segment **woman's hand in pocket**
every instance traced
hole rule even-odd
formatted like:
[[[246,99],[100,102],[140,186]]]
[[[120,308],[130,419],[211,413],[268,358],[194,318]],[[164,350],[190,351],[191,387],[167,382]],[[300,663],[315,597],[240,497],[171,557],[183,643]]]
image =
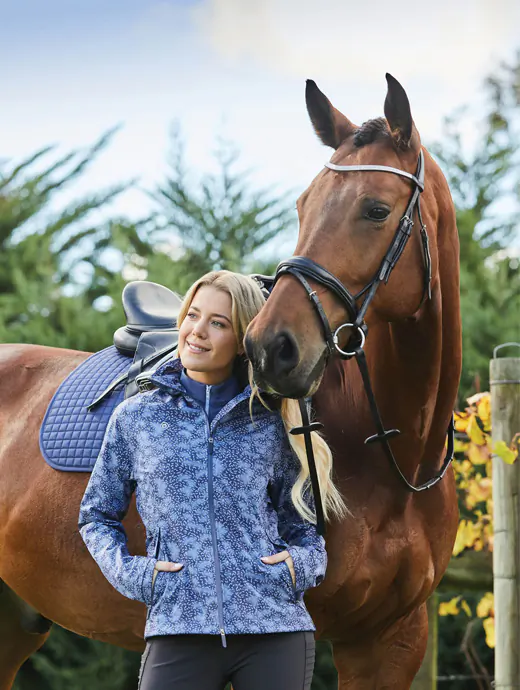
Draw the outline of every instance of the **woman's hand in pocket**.
[[[290,554],[287,550],[286,550],[267,556],[261,557],[262,562],[269,564],[274,564],[285,560],[288,567],[292,577],[293,585],[296,586],[296,577],[295,573],[293,560]]]
[[[165,561],[157,561],[154,570],[152,584],[154,584],[158,571],[177,572],[185,566],[181,563]]]

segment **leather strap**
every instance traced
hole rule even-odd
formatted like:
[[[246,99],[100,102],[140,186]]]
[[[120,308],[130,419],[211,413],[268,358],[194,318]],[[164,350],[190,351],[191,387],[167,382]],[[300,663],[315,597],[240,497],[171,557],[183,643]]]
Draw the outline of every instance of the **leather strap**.
[[[372,415],[378,433],[366,439],[365,444],[377,442],[381,443],[384,451],[392,466],[408,490],[414,493],[419,493],[429,489],[436,485],[444,476],[453,459],[454,451],[454,419],[452,414],[447,433],[448,441],[447,452],[440,471],[432,478],[426,482],[418,486],[413,486],[404,475],[399,467],[388,441],[401,433],[398,429],[385,430],[373,392],[372,388],[365,354],[363,350],[358,348],[355,355],[357,364],[361,374]]]
[[[308,406],[310,407],[310,400],[299,399],[298,401],[302,420],[302,426],[292,428],[289,432],[293,435],[298,435],[303,434],[308,462],[312,489],[314,498],[317,522],[317,531],[320,535],[324,536],[326,532],[321,496],[312,443],[311,433],[324,427],[320,422],[310,422]]]
[[[301,256],[294,256],[286,260],[280,262],[276,270],[273,286],[284,273],[300,274],[312,279],[324,286],[335,294],[344,305],[352,316],[357,312],[356,300],[357,296],[352,296],[348,290],[335,276],[324,267],[311,259]],[[309,287],[309,292],[313,289]]]

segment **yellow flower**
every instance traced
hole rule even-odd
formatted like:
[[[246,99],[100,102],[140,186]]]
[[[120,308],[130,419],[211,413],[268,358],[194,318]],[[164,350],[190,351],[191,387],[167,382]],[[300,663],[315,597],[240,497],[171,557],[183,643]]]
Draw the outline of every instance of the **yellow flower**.
[[[454,615],[458,614],[460,610],[458,604],[461,597],[460,596],[452,599],[448,602],[444,602],[440,603],[438,612],[440,616]]]
[[[471,618],[472,616],[472,614],[469,606],[465,600],[462,600],[461,602],[461,606],[462,610],[466,613],[467,616]]]
[[[484,596],[480,601],[477,606],[476,613],[479,618],[486,618],[494,613],[494,596],[492,592],[487,592]]]
[[[487,445],[477,445],[474,443],[470,443],[467,454],[469,459],[473,465],[481,465],[486,463],[489,459],[490,455],[490,451]]]
[[[476,415],[471,415],[470,419],[467,426],[466,431],[467,434],[473,443],[482,446],[486,444],[486,439],[484,434],[478,424]]]
[[[485,631],[486,637],[486,641],[487,645],[491,648],[495,648],[495,629],[494,618],[486,618],[483,622],[483,626]]]
[[[453,555],[455,556],[462,552],[466,548],[474,547],[480,535],[480,527],[468,521],[463,519],[459,524],[457,535],[453,551]]]
[[[477,404],[477,412],[484,426],[485,431],[489,432],[491,428],[491,401],[490,394],[486,392],[485,396],[480,399]]]
[[[464,412],[455,412],[454,417],[454,422],[456,431],[461,432],[465,432],[470,417],[468,413]]]
[[[493,447],[493,452],[498,456],[506,463],[511,465],[515,462],[518,456],[518,448],[511,448],[503,441],[497,441]]]

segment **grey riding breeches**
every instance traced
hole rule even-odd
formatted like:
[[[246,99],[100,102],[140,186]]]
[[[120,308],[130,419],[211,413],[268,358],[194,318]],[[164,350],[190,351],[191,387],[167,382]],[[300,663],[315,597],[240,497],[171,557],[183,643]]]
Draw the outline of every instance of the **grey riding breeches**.
[[[310,690],[315,662],[315,640],[313,631],[299,631],[264,634],[232,634],[227,636],[227,647],[222,647],[220,635],[188,634],[157,636],[148,638],[141,662],[138,690],[218,690],[223,690],[230,681],[234,690]]]

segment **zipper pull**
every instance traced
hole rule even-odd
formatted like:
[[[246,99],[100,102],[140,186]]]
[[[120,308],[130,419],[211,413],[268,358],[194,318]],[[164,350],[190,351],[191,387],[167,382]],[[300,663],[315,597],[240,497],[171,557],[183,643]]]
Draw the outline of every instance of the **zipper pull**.
[[[208,440],[208,441],[212,446],[214,441],[214,440],[212,436],[210,436]]]
[[[226,637],[225,632],[223,628],[221,628],[220,631],[222,641],[222,645],[225,649],[227,646]]]

